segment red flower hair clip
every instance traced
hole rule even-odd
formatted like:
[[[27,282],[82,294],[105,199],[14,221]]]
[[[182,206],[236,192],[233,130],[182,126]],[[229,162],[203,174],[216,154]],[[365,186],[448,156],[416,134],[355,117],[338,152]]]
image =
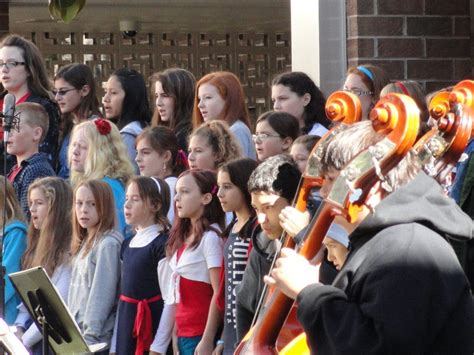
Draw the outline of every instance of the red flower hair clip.
[[[97,128],[98,132],[102,135],[108,135],[111,131],[111,124],[106,120],[102,118],[98,118],[100,119],[95,119],[94,122]]]

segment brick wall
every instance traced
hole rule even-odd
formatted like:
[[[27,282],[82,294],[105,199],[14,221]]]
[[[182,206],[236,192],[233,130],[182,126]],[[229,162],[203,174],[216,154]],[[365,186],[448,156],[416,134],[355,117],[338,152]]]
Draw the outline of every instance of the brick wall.
[[[9,31],[9,5],[8,1],[0,0],[0,38],[4,37]]]
[[[428,92],[456,82],[463,79],[472,77],[469,0],[346,0],[347,26],[347,52],[348,66],[369,63],[380,66],[387,70],[392,80],[414,79],[424,84]]]

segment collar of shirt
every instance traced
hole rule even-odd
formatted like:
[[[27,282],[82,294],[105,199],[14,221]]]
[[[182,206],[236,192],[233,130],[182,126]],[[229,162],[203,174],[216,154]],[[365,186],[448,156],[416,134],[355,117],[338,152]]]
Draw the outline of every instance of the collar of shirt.
[[[150,243],[163,231],[163,227],[161,225],[155,224],[150,226],[143,229],[139,229],[136,234],[130,242],[129,246],[132,248],[137,248],[144,247]]]

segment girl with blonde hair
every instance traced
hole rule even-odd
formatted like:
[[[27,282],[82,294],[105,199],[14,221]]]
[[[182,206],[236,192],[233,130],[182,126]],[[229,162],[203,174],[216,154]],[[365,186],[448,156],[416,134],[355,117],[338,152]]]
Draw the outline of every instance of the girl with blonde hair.
[[[119,225],[119,229],[125,236],[129,236],[126,226],[123,210],[123,205],[125,201],[125,186],[129,179],[133,174],[133,167],[128,155],[125,145],[116,126],[108,120],[102,119],[95,119],[93,120],[85,121],[74,127],[71,138],[68,154],[69,162],[71,173],[70,179],[73,187],[86,180],[93,179],[99,179],[107,183],[111,188],[113,192],[115,206]]]

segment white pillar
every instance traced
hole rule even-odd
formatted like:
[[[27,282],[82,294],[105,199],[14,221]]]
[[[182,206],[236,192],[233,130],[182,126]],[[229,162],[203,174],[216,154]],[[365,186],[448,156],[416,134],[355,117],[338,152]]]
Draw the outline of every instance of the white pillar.
[[[291,34],[292,56],[292,71],[304,71],[313,79],[326,95],[340,88],[344,80],[347,62],[346,57],[346,27],[345,0],[291,0]]]

